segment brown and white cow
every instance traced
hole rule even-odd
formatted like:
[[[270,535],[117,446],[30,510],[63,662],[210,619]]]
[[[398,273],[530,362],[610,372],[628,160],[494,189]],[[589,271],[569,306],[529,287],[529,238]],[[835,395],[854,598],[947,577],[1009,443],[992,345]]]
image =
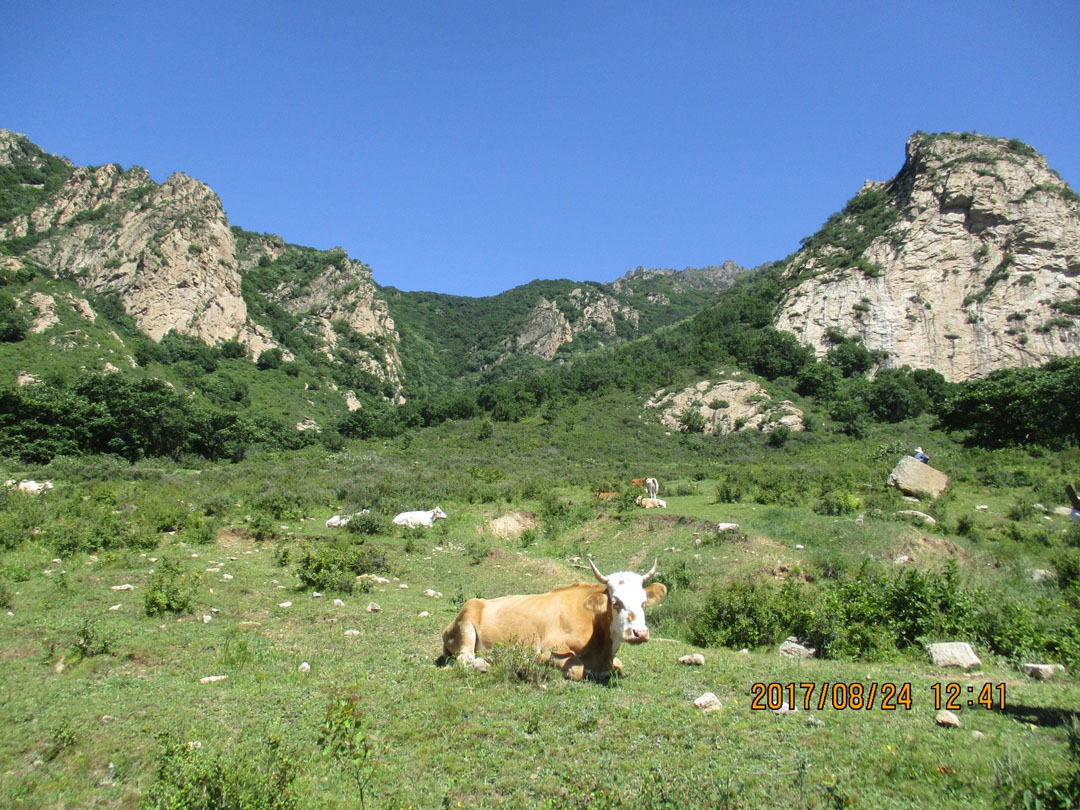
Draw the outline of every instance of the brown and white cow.
[[[614,656],[622,643],[639,644],[650,639],[644,613],[645,606],[657,604],[666,594],[668,589],[661,583],[646,584],[656,574],[656,563],[644,576],[631,572],[618,572],[604,576],[590,558],[589,563],[599,584],[576,584],[540,594],[507,596],[491,599],[472,599],[465,603],[455,620],[443,632],[443,662],[455,658],[462,664],[475,663],[478,654],[502,642],[525,642],[574,681],[589,676],[602,680],[609,677],[613,668],[620,671],[623,664]]]

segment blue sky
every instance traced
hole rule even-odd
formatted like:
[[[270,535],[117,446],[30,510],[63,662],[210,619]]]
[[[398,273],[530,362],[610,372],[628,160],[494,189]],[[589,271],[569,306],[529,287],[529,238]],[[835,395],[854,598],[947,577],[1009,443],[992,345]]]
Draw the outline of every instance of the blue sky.
[[[220,196],[232,224],[319,248],[339,246],[371,266],[378,284],[475,296],[491,295],[538,278],[610,281],[634,267],[699,267],[731,259],[747,267],[785,257],[858,191],[865,179],[888,180],[902,167],[905,140],[911,133],[965,130],[1024,140],[1040,151],[1071,186],[1080,187],[1080,3],[1070,2],[658,2],[409,2],[241,2],[6,0],[0,4],[0,126],[26,134],[33,142],[78,164],[143,165],[158,182],[179,170],[206,182]]]

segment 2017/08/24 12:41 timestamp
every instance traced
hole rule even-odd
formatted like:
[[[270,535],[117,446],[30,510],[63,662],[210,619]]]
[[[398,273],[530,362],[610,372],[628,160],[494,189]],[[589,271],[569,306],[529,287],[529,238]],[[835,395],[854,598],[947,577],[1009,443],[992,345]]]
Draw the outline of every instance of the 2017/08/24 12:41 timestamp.
[[[786,705],[793,707],[802,704],[804,709],[874,710],[912,710],[912,683],[842,683],[759,683],[751,684],[751,710],[778,710]],[[943,709],[958,711],[963,707],[971,708],[1004,709],[1006,698],[1006,684],[988,682],[974,687],[956,682],[930,684],[935,712]]]

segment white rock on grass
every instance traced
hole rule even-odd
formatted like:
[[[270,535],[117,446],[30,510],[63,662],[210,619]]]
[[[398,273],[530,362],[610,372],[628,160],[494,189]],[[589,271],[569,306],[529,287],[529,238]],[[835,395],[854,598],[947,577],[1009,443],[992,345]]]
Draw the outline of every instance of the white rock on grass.
[[[130,591],[134,590],[134,586],[129,583],[119,585],[111,586],[111,590],[116,591]]]
[[[1021,669],[1025,674],[1037,680],[1048,680],[1052,678],[1056,671],[1056,666],[1052,664],[1028,663],[1023,663]]]
[[[200,678],[200,683],[206,684],[218,682],[226,680],[229,677],[226,675],[213,675]]]
[[[310,664],[306,660],[299,665],[298,670],[301,673],[305,673],[310,672],[311,668]]]
[[[291,607],[293,602],[289,601],[284,601],[286,602],[278,603],[278,607],[285,608]]]
[[[946,710],[940,710],[935,718],[935,721],[938,725],[946,727],[959,728],[961,723],[957,715],[950,711]]]
[[[801,645],[796,637],[789,637],[778,647],[778,653],[783,656],[797,658],[805,658],[812,657],[816,652],[816,648],[809,648]]]
[[[345,607],[345,604],[343,600],[339,598],[335,598],[333,602],[334,606],[337,607]]]
[[[370,613],[380,612],[382,609],[378,603],[374,602],[370,602],[366,607],[366,611]]]
[[[944,667],[959,667],[965,669],[981,666],[981,661],[975,653],[970,644],[963,642],[941,642],[943,643],[927,644],[926,648],[934,665]]]
[[[720,699],[711,691],[705,693],[694,700],[695,707],[703,711],[716,711],[721,709],[722,705]]]
[[[360,636],[360,630],[356,629],[349,629],[343,632],[345,636]]]

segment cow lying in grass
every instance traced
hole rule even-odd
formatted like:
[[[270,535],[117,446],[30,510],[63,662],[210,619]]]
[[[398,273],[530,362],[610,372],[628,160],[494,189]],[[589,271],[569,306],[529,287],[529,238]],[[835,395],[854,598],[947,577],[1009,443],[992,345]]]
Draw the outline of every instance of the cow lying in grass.
[[[443,632],[443,653],[440,664],[455,658],[462,664],[475,664],[479,660],[477,654],[489,650],[496,644],[515,641],[526,643],[570,678],[579,681],[587,676],[602,680],[610,676],[612,669],[621,672],[623,665],[615,655],[622,643],[639,644],[650,639],[644,613],[645,606],[657,604],[668,592],[662,583],[645,584],[656,574],[656,564],[644,575],[623,571],[604,576],[590,558],[589,563],[599,584],[577,584],[540,594],[507,596],[491,599],[472,599],[465,603],[455,620]]]
[[[432,528],[436,519],[447,519],[447,515],[438,505],[432,510],[413,511],[400,513],[393,518],[393,523],[410,529],[419,528]]]

